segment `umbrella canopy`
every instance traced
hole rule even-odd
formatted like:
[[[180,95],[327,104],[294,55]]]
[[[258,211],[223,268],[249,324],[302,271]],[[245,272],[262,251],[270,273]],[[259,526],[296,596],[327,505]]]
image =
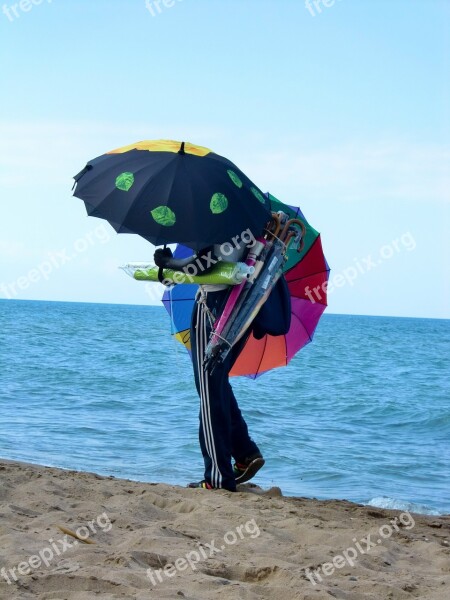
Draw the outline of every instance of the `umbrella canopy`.
[[[235,363],[231,372],[232,376],[244,375],[254,378],[274,368],[287,365],[296,353],[311,341],[320,318],[327,305],[326,283],[328,280],[329,268],[323,253],[320,235],[307,221],[299,208],[286,205],[269,194],[268,198],[273,212],[283,211],[293,218],[301,220],[305,227],[306,233],[303,238],[304,244],[300,252],[293,251],[288,254],[288,260],[285,264],[283,270],[291,296],[291,326],[288,334],[280,336],[265,335],[260,341],[251,335]],[[190,352],[190,318],[198,285],[181,285],[165,291],[162,301],[172,320],[173,334]],[[190,249],[178,245],[174,254],[180,258],[190,255]]]
[[[83,200],[89,215],[105,219],[120,233],[134,233],[140,235],[153,244],[180,243],[197,251],[213,244],[221,244],[248,230],[258,236],[271,216],[268,199],[246,175],[227,159],[206,148],[183,142],[157,140],[140,142],[114,150],[94,159],[75,177],[76,185],[75,196]]]

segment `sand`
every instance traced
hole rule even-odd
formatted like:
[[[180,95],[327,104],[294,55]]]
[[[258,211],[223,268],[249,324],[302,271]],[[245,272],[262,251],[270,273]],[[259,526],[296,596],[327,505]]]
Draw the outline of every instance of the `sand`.
[[[247,487],[241,492],[191,490],[171,485],[134,482],[84,473],[0,460],[0,599],[17,600],[38,599],[42,600],[141,599],[287,599],[407,599],[448,600],[450,596],[450,516],[430,517],[372,508],[344,501],[319,501],[314,499],[283,497],[277,487],[267,490]]]

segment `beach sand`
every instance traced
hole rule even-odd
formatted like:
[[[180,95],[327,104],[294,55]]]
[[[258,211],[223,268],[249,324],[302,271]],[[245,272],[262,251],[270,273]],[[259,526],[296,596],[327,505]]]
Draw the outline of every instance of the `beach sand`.
[[[350,600],[367,599],[450,599],[450,517],[429,517],[372,508],[344,501],[283,497],[277,487],[266,491],[256,488],[234,494],[224,491],[193,490],[162,484],[141,483],[84,473],[0,460],[0,599],[78,600],[135,598],[140,599],[222,599],[313,600],[339,598]],[[63,533],[68,529],[87,542]]]

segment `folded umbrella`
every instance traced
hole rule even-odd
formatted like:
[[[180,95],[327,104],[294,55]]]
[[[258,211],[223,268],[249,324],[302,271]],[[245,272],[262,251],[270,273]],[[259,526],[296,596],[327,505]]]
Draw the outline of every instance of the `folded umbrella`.
[[[267,301],[283,272],[283,266],[287,259],[287,252],[294,252],[301,247],[302,236],[305,232],[305,228],[302,222],[296,219],[290,220],[285,213],[278,213],[277,219],[272,223],[276,230],[272,233],[268,230],[269,241],[263,250],[261,268],[255,279],[254,274],[246,284],[243,292],[232,310],[227,322],[222,329],[221,335],[217,336],[215,323],[211,337],[205,352],[205,367],[212,372],[217,364],[225,359],[232,347],[243,337],[249,333],[249,329],[254,322],[258,324],[258,332],[262,327],[263,333],[260,337],[264,337],[267,333],[283,335],[289,331],[291,305],[288,297],[287,304],[283,302],[270,308],[263,320],[255,321],[260,311]],[[274,328],[276,315],[283,310],[289,310],[287,322],[281,329]],[[282,227],[280,232],[279,219],[282,219]],[[283,319],[280,323],[285,323],[287,319]],[[295,244],[290,242],[295,239]]]

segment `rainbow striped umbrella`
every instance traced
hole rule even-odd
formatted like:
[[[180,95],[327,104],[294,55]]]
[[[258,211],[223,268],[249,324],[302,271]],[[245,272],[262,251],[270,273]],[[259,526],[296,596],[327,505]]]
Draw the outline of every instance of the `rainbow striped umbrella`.
[[[330,270],[323,252],[320,234],[306,220],[300,208],[286,205],[268,193],[272,212],[282,211],[288,214],[290,218],[300,219],[305,226],[304,244],[301,251],[291,250],[283,270],[291,296],[291,326],[287,335],[275,336],[267,335],[258,340],[251,334],[247,342],[232,369],[230,376],[242,375],[254,378],[276,367],[286,366],[299,350],[312,341],[315,329],[327,305],[327,292],[326,285]],[[171,318],[174,336],[190,351],[190,320],[198,285],[180,285],[165,291],[162,301]],[[191,250],[183,246],[177,246],[175,256],[182,258],[192,254]]]

